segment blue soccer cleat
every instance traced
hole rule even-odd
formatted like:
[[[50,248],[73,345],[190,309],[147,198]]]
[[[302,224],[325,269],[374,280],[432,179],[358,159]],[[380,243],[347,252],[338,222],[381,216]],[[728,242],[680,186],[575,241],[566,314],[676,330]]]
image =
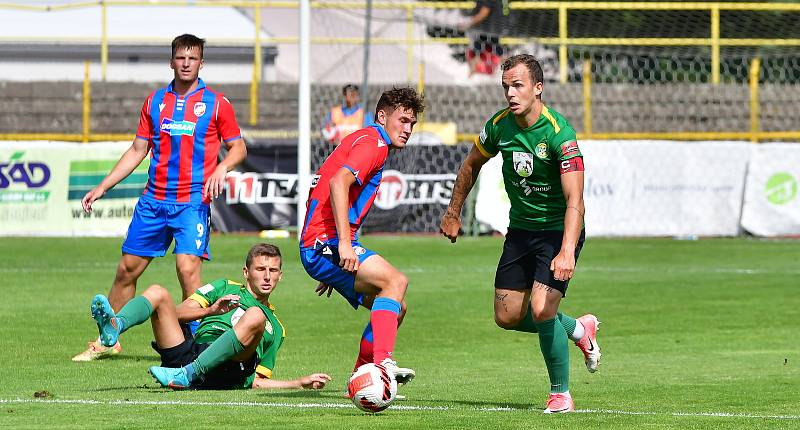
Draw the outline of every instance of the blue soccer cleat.
[[[149,373],[160,383],[162,387],[169,388],[176,390],[181,390],[191,388],[191,383],[184,368],[170,368],[155,366],[149,367]]]
[[[106,296],[98,294],[92,299],[91,310],[92,318],[96,321],[100,334],[99,338],[101,344],[106,347],[111,347],[117,344],[120,332],[119,328],[119,324],[115,314]]]

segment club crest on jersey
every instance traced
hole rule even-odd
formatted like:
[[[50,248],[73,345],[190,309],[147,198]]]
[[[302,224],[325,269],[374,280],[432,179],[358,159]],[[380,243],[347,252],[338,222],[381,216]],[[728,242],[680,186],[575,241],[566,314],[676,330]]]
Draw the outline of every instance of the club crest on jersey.
[[[265,324],[265,331],[271,335],[273,334],[273,327],[270,321],[268,319]]]
[[[548,158],[547,144],[545,142],[541,142],[535,146],[535,153],[538,158],[545,160],[549,159]]]
[[[174,121],[170,118],[164,118],[161,123],[160,130],[168,132],[170,136],[193,135],[195,127],[195,123],[188,121]]]
[[[513,152],[513,166],[515,171],[519,176],[524,177],[529,177],[533,172],[533,154],[521,152]]]
[[[200,117],[206,112],[206,104],[203,102],[196,102],[193,107],[193,111],[195,115],[195,116]]]

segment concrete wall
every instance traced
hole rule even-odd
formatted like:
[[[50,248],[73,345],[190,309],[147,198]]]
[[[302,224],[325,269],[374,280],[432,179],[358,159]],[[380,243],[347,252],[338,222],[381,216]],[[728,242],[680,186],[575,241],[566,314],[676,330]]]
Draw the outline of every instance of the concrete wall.
[[[595,132],[749,131],[749,91],[746,85],[642,85],[598,84],[593,87],[593,128]],[[81,133],[82,84],[73,82],[0,82],[0,133]],[[426,118],[431,121],[455,121],[459,132],[477,133],[487,118],[504,106],[502,88],[498,85],[466,87],[460,86],[426,86]],[[93,82],[92,87],[92,131],[99,133],[134,133],[142,103],[149,92],[160,84]],[[272,130],[297,130],[297,88],[295,84],[266,84],[261,87],[258,126],[249,127],[249,84],[225,84],[212,87],[225,93],[233,103],[242,127]],[[766,131],[791,131],[800,129],[800,87],[791,85],[763,85],[760,89],[762,129]],[[565,115],[579,132],[583,130],[583,108],[581,84],[547,84],[543,98],[549,106]],[[329,106],[340,101],[340,85],[312,86],[312,127],[319,127]],[[372,86],[370,90],[370,105],[374,106],[380,93],[387,86]]]

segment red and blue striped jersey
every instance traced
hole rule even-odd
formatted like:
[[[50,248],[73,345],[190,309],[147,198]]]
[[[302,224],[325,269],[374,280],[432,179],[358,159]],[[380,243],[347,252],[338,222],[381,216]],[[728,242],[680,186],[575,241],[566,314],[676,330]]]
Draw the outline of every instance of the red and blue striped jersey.
[[[170,203],[210,203],[210,197],[203,197],[203,185],[217,167],[221,141],[228,142],[240,138],[241,134],[232,105],[223,94],[210,89],[198,78],[198,87],[184,98],[173,92],[173,83],[150,94],[143,104],[136,137],[149,141],[150,158],[149,177],[143,196]]]
[[[330,202],[330,192],[329,183],[336,172],[343,168],[350,170],[355,177],[355,182],[349,189],[349,220],[352,240],[356,240],[356,233],[371,207],[376,196],[388,154],[390,141],[384,129],[379,125],[374,125],[356,131],[346,137],[326,159],[312,181],[311,190],[307,204],[307,211],[301,238],[301,247],[313,247],[317,240],[324,242],[336,238],[337,234],[333,211]]]

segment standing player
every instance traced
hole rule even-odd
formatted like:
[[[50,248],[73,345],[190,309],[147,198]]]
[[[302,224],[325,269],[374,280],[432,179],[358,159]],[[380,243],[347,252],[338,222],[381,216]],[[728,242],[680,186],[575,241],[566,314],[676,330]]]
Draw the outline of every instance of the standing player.
[[[449,207],[442,219],[440,228],[443,235],[455,243],[461,225],[460,216],[465,199],[473,186],[483,165],[492,157],[500,153],[503,160],[502,172],[506,191],[511,202],[510,224],[496,273],[494,307],[496,324],[504,329],[538,333],[541,350],[548,370],[551,387],[545,413],[574,411],[574,404],[569,391],[569,356],[566,338],[571,338],[584,353],[586,366],[590,372],[596,372],[601,354],[595,337],[599,321],[591,313],[575,319],[558,312],[560,301],[564,297],[584,240],[583,219],[585,210],[583,196],[584,166],[574,130],[562,116],[542,103],[543,73],[540,65],[532,55],[515,55],[502,64],[502,82],[508,107],[492,116],[458,172]]]
[[[141,295],[129,301],[116,315],[105,296],[97,294],[92,301],[91,310],[99,329],[101,343],[113,346],[122,333],[150,319],[155,340],[152,345],[162,358],[162,365],[150,367],[150,372],[162,386],[175,389],[194,388],[217,389],[248,388],[323,388],[330,377],[322,372],[287,381],[272,380],[272,376],[278,351],[286,334],[269,300],[282,277],[282,258],[279,248],[270,244],[257,244],[249,250],[243,269],[245,285],[224,279],[216,280],[202,287],[177,307],[167,290],[158,285],[152,285]],[[188,337],[179,323],[198,319],[202,320],[194,337]]]
[[[204,40],[188,33],[173,39],[170,66],[174,72],[174,79],[167,87],[155,91],[148,96],[142,108],[137,132],[133,143],[99,185],[87,193],[82,200],[84,211],[91,212],[93,203],[126,177],[150,154],[149,179],[143,194],[137,203],[122,249],[122,254],[109,295],[111,306],[117,311],[135,295],[137,281],[154,257],[162,257],[175,239],[176,272],[185,300],[200,286],[202,261],[210,259],[209,248],[210,200],[222,193],[226,174],[246,157],[246,149],[231,104],[222,94],[208,88],[198,75],[203,65]],[[89,361],[120,353],[121,346],[104,347],[94,340],[87,350],[73,357],[73,361]],[[218,163],[218,153],[223,142],[229,153]]]
[[[390,149],[403,149],[409,139],[418,116],[424,109],[422,98],[411,88],[395,88],[382,94],[376,106],[375,124],[348,135],[323,163],[311,184],[312,189],[307,204],[307,213],[300,241],[300,257],[306,272],[321,284],[317,291],[334,288],[356,309],[361,306],[371,310],[370,320],[363,333],[355,369],[366,363],[380,364],[392,372],[399,383],[408,383],[415,375],[414,370],[398,367],[392,356],[398,327],[406,311],[404,299],[408,283],[406,276],[375,252],[359,244],[357,232],[374,201]]]

